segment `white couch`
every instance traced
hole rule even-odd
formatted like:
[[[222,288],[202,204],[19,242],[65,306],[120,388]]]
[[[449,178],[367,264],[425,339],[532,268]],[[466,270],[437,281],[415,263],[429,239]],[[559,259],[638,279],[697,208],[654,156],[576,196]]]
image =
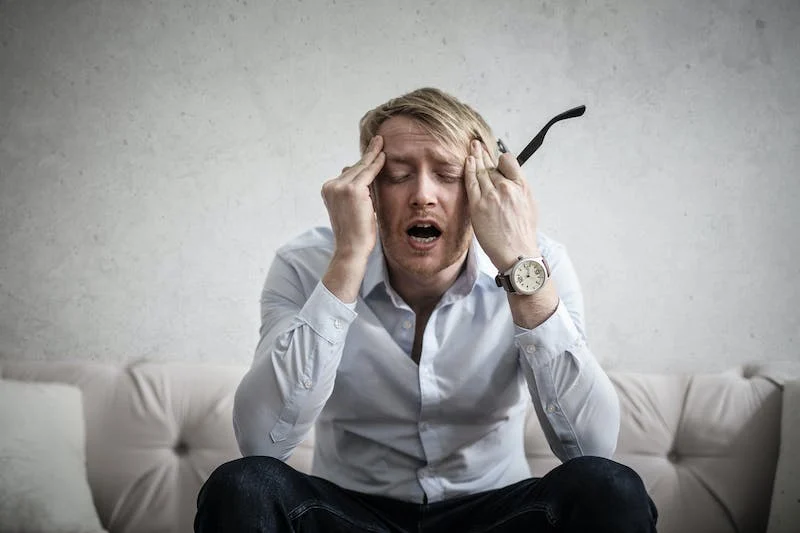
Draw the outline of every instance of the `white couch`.
[[[762,367],[740,368],[721,374],[674,375],[610,373],[620,396],[623,418],[616,459],[634,468],[642,477],[660,512],[660,533],[763,532],[777,532],[800,531],[800,492],[796,459],[799,427],[800,388],[783,366]],[[217,465],[239,456],[231,425],[232,394],[247,368],[204,364],[139,363],[127,367],[93,363],[0,361],[0,377],[6,380],[67,383],[81,388],[85,421],[88,482],[101,525],[112,533],[191,532],[196,496],[201,485]],[[541,475],[558,463],[548,448],[531,408],[526,431],[528,458],[534,475]],[[313,435],[291,456],[291,465],[308,471],[312,455]]]

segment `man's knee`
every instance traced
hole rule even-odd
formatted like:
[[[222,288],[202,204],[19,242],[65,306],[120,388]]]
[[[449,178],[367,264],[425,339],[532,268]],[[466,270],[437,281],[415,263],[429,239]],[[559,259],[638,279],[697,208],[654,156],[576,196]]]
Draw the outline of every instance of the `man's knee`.
[[[292,497],[293,493],[292,487],[298,484],[303,475],[277,459],[260,456],[245,457],[222,464],[211,474],[198,495],[194,528],[196,533],[215,533],[221,531],[268,531],[289,530],[279,528],[277,524],[286,525],[279,521],[287,504],[287,499]]]
[[[647,524],[654,524],[657,518],[657,512],[648,495],[642,479],[634,470],[627,466],[605,458],[585,456],[573,459],[563,465],[570,480],[570,497],[575,504],[572,510],[574,519],[600,524],[606,521],[626,523],[630,525],[641,524],[642,528],[632,528],[637,531],[651,531]]]
[[[644,485],[641,478],[632,468],[603,457],[590,457],[577,457],[569,463],[571,467],[580,470],[580,477],[587,491],[597,496],[601,493],[611,498],[624,498],[641,495],[644,490]]]
[[[646,496],[646,490],[640,477],[634,470],[627,466],[606,458],[585,456],[573,459],[564,465],[575,471],[574,476],[580,480],[579,487],[594,499],[626,500],[641,498]]]
[[[247,456],[222,464],[211,474],[201,490],[200,499],[221,497],[225,499],[232,498],[239,498],[238,494],[255,492],[263,495],[288,493],[287,488],[292,485],[300,474],[283,462],[275,458],[263,456]]]

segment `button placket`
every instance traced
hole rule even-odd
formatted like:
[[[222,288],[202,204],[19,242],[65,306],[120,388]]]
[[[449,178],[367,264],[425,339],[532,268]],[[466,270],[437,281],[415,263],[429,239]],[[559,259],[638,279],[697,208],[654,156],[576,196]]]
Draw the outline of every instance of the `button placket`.
[[[401,348],[410,355],[413,348],[414,332],[414,324],[413,313],[409,312],[404,312],[395,324],[395,325],[391,332],[392,336]]]

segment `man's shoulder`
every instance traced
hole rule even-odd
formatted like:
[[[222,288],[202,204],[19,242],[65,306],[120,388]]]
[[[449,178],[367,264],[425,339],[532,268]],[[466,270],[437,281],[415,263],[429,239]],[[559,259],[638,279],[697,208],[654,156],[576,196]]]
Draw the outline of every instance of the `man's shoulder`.
[[[334,239],[332,231],[329,227],[319,226],[307,230],[291,239],[277,249],[276,255],[288,261],[311,261],[315,259],[329,260],[333,252],[334,246]]]

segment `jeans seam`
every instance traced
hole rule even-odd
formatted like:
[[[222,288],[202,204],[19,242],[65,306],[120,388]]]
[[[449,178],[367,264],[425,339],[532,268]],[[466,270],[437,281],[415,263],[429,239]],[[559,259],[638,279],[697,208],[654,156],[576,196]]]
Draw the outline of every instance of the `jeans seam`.
[[[365,530],[378,533],[386,533],[385,528],[377,528],[369,524],[354,520],[348,516],[342,513],[336,508],[319,501],[307,502],[293,509],[288,515],[288,517],[292,522],[301,518],[307,512],[314,509],[322,509],[353,525]]]
[[[535,503],[530,507],[519,511],[513,514],[505,516],[503,519],[493,523],[489,526],[476,530],[470,530],[470,533],[481,533],[490,532],[501,525],[517,517],[530,512],[537,511],[542,511],[544,514],[550,526],[556,526],[556,518],[552,512],[549,505],[545,503]]]

